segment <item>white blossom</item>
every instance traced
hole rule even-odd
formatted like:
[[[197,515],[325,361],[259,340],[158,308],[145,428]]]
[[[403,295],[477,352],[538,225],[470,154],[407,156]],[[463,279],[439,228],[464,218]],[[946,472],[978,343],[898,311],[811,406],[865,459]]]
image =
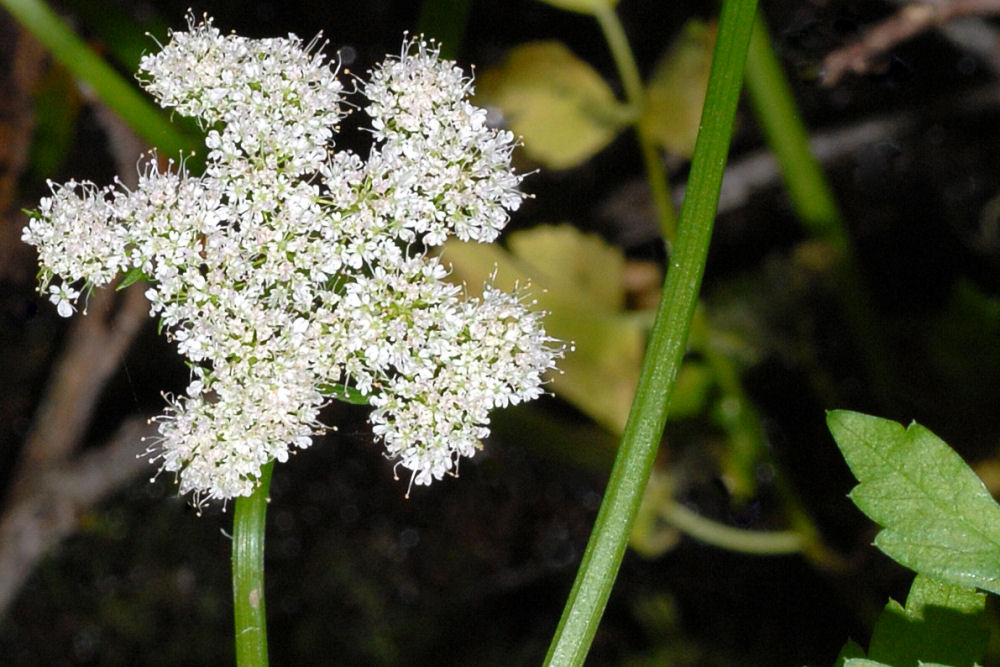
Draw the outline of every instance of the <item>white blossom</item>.
[[[197,502],[250,494],[263,464],[309,446],[314,435],[325,430],[317,415],[339,386],[356,390],[371,403],[373,432],[390,458],[411,471],[410,484],[427,484],[455,470],[459,457],[474,455],[489,432],[489,411],[540,396],[545,375],[564,351],[519,298],[487,286],[481,299],[466,299],[462,289],[446,282],[447,271],[427,250],[451,237],[486,242],[495,240],[523,198],[510,165],[513,135],[487,127],[484,112],[468,102],[473,83],[454,63],[441,60],[436,44],[411,38],[356,87],[365,97],[374,142],[367,159],[332,146],[346,102],[344,88],[314,41],[304,45],[299,38],[251,39],[221,33],[208,18],[199,23],[189,14],[187,32],[173,32],[164,48],[141,59],[139,81],[164,107],[197,119],[206,132],[206,172],[193,177],[182,162],[160,172],[154,154],[142,165],[135,189],[75,182],[53,185],[22,234],[39,251],[42,284],[61,316],[71,315],[82,292],[125,273],[145,279],[151,310],[193,371],[185,393],[170,397],[148,454],[165,470],[177,474],[181,493],[191,492]]]
[[[59,285],[50,285],[49,289],[50,293],[49,300],[57,306],[57,311],[60,316],[66,318],[72,316],[76,309],[74,302],[81,293],[68,285],[63,283]]]

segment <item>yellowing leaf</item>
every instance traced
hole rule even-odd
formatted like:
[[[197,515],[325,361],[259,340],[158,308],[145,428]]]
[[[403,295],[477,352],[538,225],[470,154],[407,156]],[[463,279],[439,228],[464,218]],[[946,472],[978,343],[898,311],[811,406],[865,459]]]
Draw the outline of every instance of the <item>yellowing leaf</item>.
[[[618,0],[540,0],[541,2],[564,10],[590,14],[594,14],[603,8],[612,8],[617,4]]]
[[[516,232],[508,236],[507,245],[513,255],[521,262],[529,266],[533,281],[544,283],[548,289],[558,291],[562,300],[577,299],[582,307],[601,312],[618,313],[625,308],[624,274],[626,261],[620,250],[608,244],[596,235],[582,233],[570,225],[544,226],[536,227],[526,232]]]
[[[495,269],[495,285],[508,291],[518,285],[525,287],[538,308],[547,311],[545,326],[549,335],[574,344],[574,348],[559,364],[560,372],[552,374],[551,389],[613,433],[623,432],[637,382],[646,338],[646,327],[634,316],[619,309],[624,297],[623,279],[624,261],[619,251],[593,236],[586,235],[567,225],[556,227],[541,227],[512,234],[509,240],[513,253],[495,245],[448,241],[442,254],[442,261],[452,266],[452,280],[465,283],[470,294],[478,294]]]
[[[525,153],[534,160],[553,169],[564,169],[580,164],[606,146],[631,119],[630,109],[616,100],[614,94],[597,72],[558,42],[536,42],[518,46],[511,50],[502,67],[486,71],[478,79],[477,104],[500,107],[512,131],[523,138]]]
[[[700,21],[691,20],[658,63],[647,85],[646,100],[640,120],[640,125],[647,135],[669,153],[689,158],[693,152],[706,91],[716,34],[716,24],[706,24]]]

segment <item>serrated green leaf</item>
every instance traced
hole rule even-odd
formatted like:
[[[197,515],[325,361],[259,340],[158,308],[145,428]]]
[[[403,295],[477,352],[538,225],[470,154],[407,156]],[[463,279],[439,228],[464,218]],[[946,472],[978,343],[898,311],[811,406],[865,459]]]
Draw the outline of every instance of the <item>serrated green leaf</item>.
[[[716,34],[716,25],[693,20],[688,22],[681,34],[672,44],[656,66],[646,87],[646,100],[639,122],[645,133],[668,153],[688,157],[692,155],[700,121],[708,80]]]
[[[878,661],[865,658],[849,658],[844,661],[844,667],[897,667],[893,665],[887,665],[884,663]]]
[[[844,667],[849,659],[865,658],[865,653],[862,647],[854,641],[849,639],[842,648],[834,664],[834,667]]]
[[[974,665],[985,653],[990,633],[982,622],[986,596],[972,588],[944,583],[918,574],[912,585],[904,607],[894,600],[889,601],[876,623],[868,653],[868,658],[896,666],[938,663],[957,667]]]
[[[116,291],[120,291],[125,289],[135,283],[146,278],[146,277],[141,268],[137,267],[132,267],[125,275],[116,288]]]
[[[1000,594],[1000,508],[975,474],[947,444],[927,429],[914,422],[907,429],[897,422],[854,412],[837,410],[827,414],[827,425],[859,483],[849,495],[863,512],[884,528],[875,539],[875,545],[896,561],[924,575],[954,584],[980,588]]]
[[[595,14],[602,9],[612,8],[617,4],[619,0],[538,0],[541,2],[557,8],[578,13]]]
[[[503,112],[512,131],[523,138],[525,154],[551,169],[563,169],[579,165],[606,146],[632,119],[633,114],[629,107],[619,102],[599,74],[560,43],[552,41],[525,44],[512,48],[503,66],[484,72],[478,79],[477,104],[499,107]]]

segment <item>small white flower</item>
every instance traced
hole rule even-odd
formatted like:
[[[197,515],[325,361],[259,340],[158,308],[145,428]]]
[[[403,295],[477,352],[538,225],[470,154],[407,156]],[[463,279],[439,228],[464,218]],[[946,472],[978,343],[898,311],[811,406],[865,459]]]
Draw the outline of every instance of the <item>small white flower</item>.
[[[489,287],[480,300],[464,300],[460,289],[445,282],[446,270],[423,250],[453,237],[494,241],[524,197],[510,165],[513,135],[487,127],[484,112],[467,102],[473,83],[454,63],[440,60],[437,45],[420,39],[406,40],[399,56],[389,57],[362,85],[375,141],[367,161],[348,151],[333,151],[332,139],[344,114],[343,87],[314,41],[305,45],[296,37],[258,40],[223,34],[207,19],[199,23],[189,14],[187,32],[175,31],[162,51],[142,57],[139,81],[163,106],[196,119],[207,130],[205,175],[192,177],[181,163],[161,172],[154,155],[142,165],[135,190],[72,182],[54,186],[21,237],[38,249],[44,286],[61,316],[71,316],[79,293],[71,284],[103,285],[128,269],[142,270],[152,311],[193,371],[185,395],[170,398],[149,453],[162,469],[177,473],[181,493],[193,493],[196,502],[251,494],[263,465],[310,445],[312,436],[325,428],[317,419],[329,387],[348,386],[369,398],[374,433],[397,464],[411,470],[411,484],[427,484],[456,469],[458,457],[474,455],[489,432],[489,411],[541,395],[544,375],[563,351],[517,298]]]
[[[49,288],[50,295],[48,300],[57,306],[57,311],[60,316],[66,318],[70,317],[76,310],[74,303],[76,299],[80,296],[80,292],[74,289],[65,283],[58,285],[51,285]]]

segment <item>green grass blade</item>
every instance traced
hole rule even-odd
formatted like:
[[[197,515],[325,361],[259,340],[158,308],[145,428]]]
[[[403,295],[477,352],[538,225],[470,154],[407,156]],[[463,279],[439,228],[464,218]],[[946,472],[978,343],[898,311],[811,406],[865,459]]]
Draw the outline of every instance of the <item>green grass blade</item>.
[[[660,303],[628,423],[595,524],[572,589],[544,664],[561,666],[583,665],[614,582],[666,422],[669,402],[684,353],[703,273],[741,85],[743,68],[757,3],[749,0],[725,0],[702,119],[702,127],[696,145],[686,197]]]
[[[0,0],[0,5],[6,9],[37,39],[51,52],[55,59],[76,77],[87,84],[98,98],[122,118],[140,137],[166,154],[190,153],[198,147],[197,142],[178,131],[169,121],[136,87],[126,80],[91,49],[41,0]]]

